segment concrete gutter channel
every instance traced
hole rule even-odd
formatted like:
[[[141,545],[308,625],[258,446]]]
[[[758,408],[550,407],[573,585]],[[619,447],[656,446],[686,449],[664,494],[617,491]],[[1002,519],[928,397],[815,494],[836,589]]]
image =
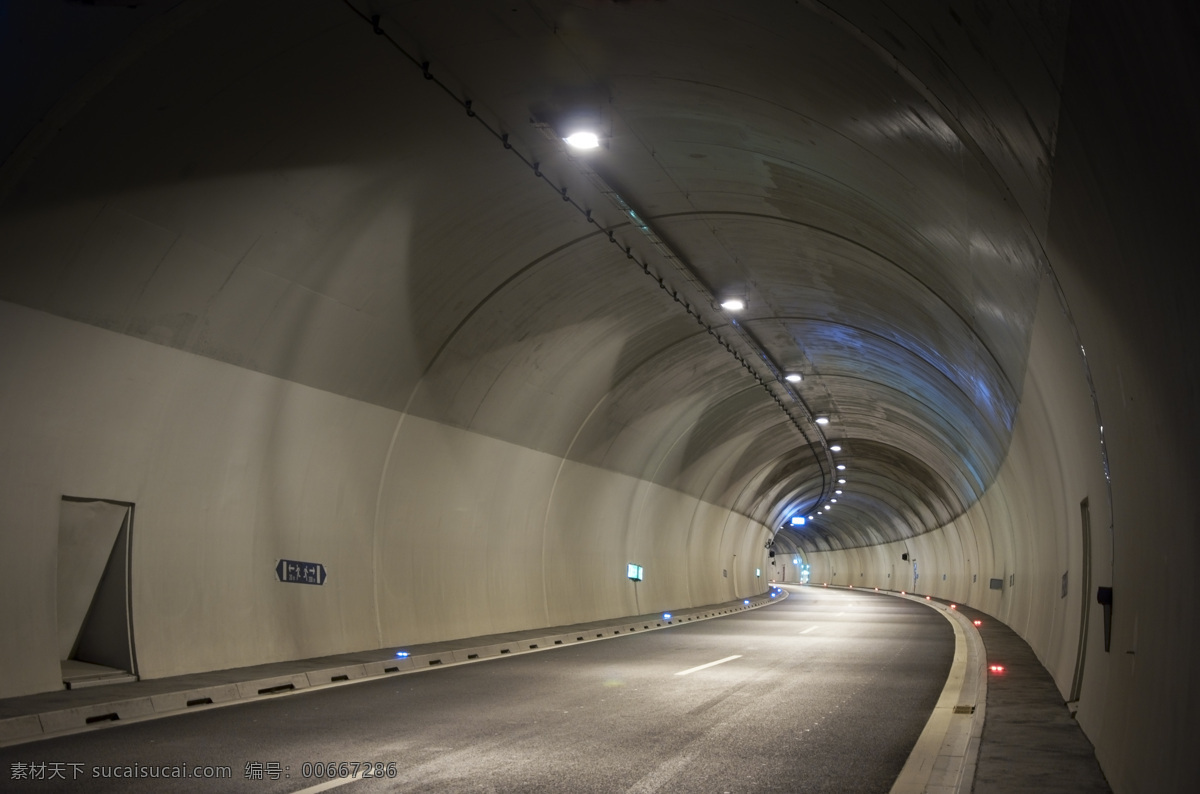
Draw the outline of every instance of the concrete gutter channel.
[[[0,700],[0,746],[8,746],[125,723],[238,703],[289,693],[485,660],[511,654],[516,655],[676,626],[758,608],[786,599],[788,593],[782,590],[776,598],[768,594],[709,606],[676,611],[404,647],[408,658],[396,658],[397,647],[379,650],[80,689],[55,691]],[[663,620],[663,614],[671,614],[671,620]]]

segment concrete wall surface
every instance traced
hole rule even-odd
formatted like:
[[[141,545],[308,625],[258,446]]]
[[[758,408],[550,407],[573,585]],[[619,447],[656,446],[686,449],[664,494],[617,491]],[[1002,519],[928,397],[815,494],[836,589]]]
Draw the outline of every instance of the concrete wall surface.
[[[713,603],[766,589],[753,570],[764,566],[767,528],[750,519],[658,485],[18,306],[0,302],[1,416],[24,418],[0,424],[0,512],[5,548],[0,571],[3,647],[0,698],[61,688],[55,594],[61,495],[125,500],[136,505],[132,613],[139,673],[150,678]],[[274,570],[279,558],[323,563],[329,575],[323,586],[279,583]],[[645,579],[636,590],[625,576],[628,561],[644,565]]]
[[[755,593],[803,556],[815,582],[910,590],[962,601],[1006,622],[1028,641],[1076,712],[1116,792],[1192,791],[1200,778],[1198,657],[1200,529],[1200,311],[1195,231],[1200,212],[1200,17],[1195,4],[1171,1],[893,3],[888,0],[406,3],[389,0],[186,0],[182,2],[8,4],[0,18],[0,578],[0,698],[61,688],[59,660],[87,594],[56,572],[99,568],[64,562],[57,547],[63,496],[131,504],[131,616],[138,674],[153,677],[708,604]],[[278,560],[321,563],[329,575],[321,586],[276,581]],[[582,120],[595,125],[597,148],[574,150],[563,135]],[[1114,592],[1110,648],[1096,588]],[[627,562],[645,567],[641,584],[624,577]]]

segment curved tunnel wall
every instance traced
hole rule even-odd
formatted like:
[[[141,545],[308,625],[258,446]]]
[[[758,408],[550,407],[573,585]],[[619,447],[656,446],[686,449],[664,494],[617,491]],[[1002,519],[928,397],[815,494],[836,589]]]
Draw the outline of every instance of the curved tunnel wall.
[[[1200,471],[1200,357],[1195,344],[1200,332],[1192,301],[1198,287],[1192,229],[1199,208],[1191,187],[1198,168],[1188,142],[1200,124],[1188,93],[1195,77],[1183,32],[1197,29],[1179,10],[1148,14],[1109,10],[1104,14],[1073,13],[1045,248],[1079,333],[1076,337],[1048,280],[1043,278],[1021,403],[1008,453],[995,481],[977,504],[953,522],[903,543],[808,554],[815,581],[909,590],[960,601],[998,617],[1026,639],[1055,680],[1065,701],[1073,695],[1083,600],[1091,601],[1076,717],[1092,744],[1114,791],[1181,791],[1193,788],[1200,771],[1190,738],[1199,730],[1194,660],[1199,652],[1200,596],[1195,567],[1200,557],[1200,510],[1194,495]],[[1082,593],[1082,499],[1087,499],[1091,539],[1091,590]],[[1105,650],[1103,610],[1095,599],[1099,586],[1113,587],[1111,648]],[[1144,48],[1142,61],[1113,57],[1132,41]],[[1085,352],[1101,416],[1092,400],[1080,353]],[[916,559],[920,577],[914,585],[905,553]],[[1101,432],[1108,455],[1111,490],[1101,458]],[[989,589],[991,578],[1002,580],[1002,590]]]
[[[7,303],[0,303],[0,336],[20,343],[0,346],[0,414],[26,420],[5,423],[0,445],[4,467],[5,550],[0,570],[6,599],[5,636],[21,640],[3,643],[1,697],[61,688],[55,632],[55,541],[60,495],[118,499],[136,504],[132,615],[139,671],[148,678],[573,622],[716,602],[763,591],[767,529],[751,519],[659,485]],[[279,584],[273,570],[279,558],[322,562],[330,574],[322,587]],[[636,590],[624,574],[627,561],[644,565],[645,579]]]
[[[56,511],[61,494],[134,501],[134,637],[146,677],[711,602],[754,591],[768,525],[823,495],[825,465],[746,371],[590,226],[503,150],[336,2],[191,4],[118,10],[134,45],[69,91],[70,68],[11,70],[46,78],[43,95],[5,126],[0,297],[1,594],[0,696],[58,688],[54,591]],[[1185,790],[1200,774],[1187,740],[1198,733],[1196,559],[1200,387],[1194,241],[1196,198],[1193,18],[1176,7],[961,5],[898,18],[890,4],[714,4],[680,30],[672,3],[563,3],[563,33],[528,14],[470,17],[476,29],[384,2],[389,30],[422,32],[446,80],[461,79],[573,196],[587,196],[587,178],[525,126],[531,99],[598,65],[615,72],[614,173],[715,287],[752,284],[753,326],[783,367],[815,365],[813,411],[830,411],[870,483],[810,546],[796,538],[817,579],[885,587],[909,575],[901,553],[917,558],[920,589],[984,608],[1025,635],[1067,695],[1073,684],[1080,606],[1080,499],[1091,508],[1093,584],[1116,588],[1112,651],[1104,652],[1100,609],[1092,608],[1078,716],[1117,791]],[[1111,457],[1113,516],[1099,455],[1095,413],[1071,328],[1040,269],[1043,253],[1063,290],[1090,363]],[[278,585],[271,569],[279,556],[325,562],[332,577],[324,588]],[[106,10],[72,3],[78,39]],[[616,213],[603,220],[624,241],[650,246]],[[648,577],[636,592],[623,575],[626,561],[644,564]],[[931,287],[906,294],[889,261]],[[809,224],[853,245],[795,231]]]

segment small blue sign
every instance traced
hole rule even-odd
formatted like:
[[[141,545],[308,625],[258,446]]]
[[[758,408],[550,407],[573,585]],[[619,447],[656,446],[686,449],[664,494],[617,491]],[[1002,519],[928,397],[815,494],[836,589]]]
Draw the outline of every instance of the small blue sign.
[[[278,581],[286,583],[297,583],[317,585],[323,585],[326,579],[327,573],[323,564],[317,563],[280,559],[275,568]]]

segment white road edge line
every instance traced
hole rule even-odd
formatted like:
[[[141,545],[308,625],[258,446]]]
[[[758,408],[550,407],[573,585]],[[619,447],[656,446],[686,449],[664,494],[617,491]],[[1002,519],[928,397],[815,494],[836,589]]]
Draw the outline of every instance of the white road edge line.
[[[955,636],[955,651],[949,674],[939,699],[903,768],[890,790],[890,794],[922,794],[933,791],[962,793],[972,790],[979,742],[986,703],[986,655],[982,642],[969,619],[960,613],[912,596],[902,596],[935,609],[952,624]],[[954,715],[954,706],[963,704],[975,706],[974,714]]]
[[[806,634],[817,629],[819,627],[817,626],[812,626],[798,633],[802,634]]]
[[[336,778],[314,786],[295,791],[293,794],[312,794],[333,789],[354,782],[363,778],[363,772],[358,772],[351,776],[343,778]]]
[[[675,673],[676,676],[682,676],[734,660],[735,659],[741,658],[741,655],[733,655],[728,657],[715,661]]]

